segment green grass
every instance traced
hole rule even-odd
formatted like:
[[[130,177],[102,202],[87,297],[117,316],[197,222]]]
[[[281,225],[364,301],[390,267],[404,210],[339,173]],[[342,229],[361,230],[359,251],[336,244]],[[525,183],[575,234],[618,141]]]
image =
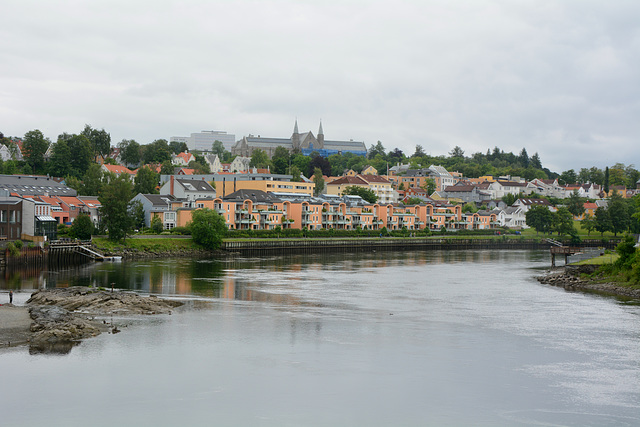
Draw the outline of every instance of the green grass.
[[[178,238],[172,238],[168,237],[159,239],[146,239],[142,238],[130,239],[126,239],[125,243],[119,242],[113,242],[106,238],[93,238],[94,245],[99,249],[106,251],[119,251],[127,249],[139,251],[174,251],[183,249],[188,250],[196,250],[201,249],[198,245],[194,243],[192,239]]]
[[[614,253],[609,253],[611,254],[607,254],[594,258],[574,263],[573,265],[600,265],[613,264],[620,256]]]
[[[589,234],[586,229],[585,231],[581,225],[581,221],[574,220],[574,226],[578,234],[581,239],[590,239],[615,238],[619,238],[620,235],[616,236],[611,232],[605,232],[602,236],[598,231],[593,231]],[[529,237],[536,237],[536,232],[534,228],[530,228],[522,230],[522,236]],[[559,237],[555,233],[551,236],[544,234],[539,233],[537,237],[547,238],[546,237],[556,238]]]

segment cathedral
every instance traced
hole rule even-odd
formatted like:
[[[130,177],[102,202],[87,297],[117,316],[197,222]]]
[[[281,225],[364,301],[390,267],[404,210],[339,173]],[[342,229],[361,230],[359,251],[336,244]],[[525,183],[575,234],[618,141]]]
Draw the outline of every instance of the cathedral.
[[[271,158],[278,146],[284,147],[292,153],[300,153],[307,156],[314,152],[319,153],[322,157],[327,157],[334,154],[339,154],[350,152],[357,155],[366,156],[367,150],[364,142],[350,141],[339,141],[325,140],[322,124],[320,122],[317,138],[311,131],[300,133],[298,129],[298,124],[296,119],[292,136],[289,138],[273,138],[257,137],[250,135],[244,137],[233,146],[231,152],[234,155],[250,157],[254,149],[261,149]]]

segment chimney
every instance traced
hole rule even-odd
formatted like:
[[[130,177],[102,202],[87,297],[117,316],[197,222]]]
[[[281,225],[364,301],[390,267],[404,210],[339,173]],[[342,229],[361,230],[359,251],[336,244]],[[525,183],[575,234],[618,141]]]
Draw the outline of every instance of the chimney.
[[[170,195],[174,195],[174,177],[172,174],[170,177]]]

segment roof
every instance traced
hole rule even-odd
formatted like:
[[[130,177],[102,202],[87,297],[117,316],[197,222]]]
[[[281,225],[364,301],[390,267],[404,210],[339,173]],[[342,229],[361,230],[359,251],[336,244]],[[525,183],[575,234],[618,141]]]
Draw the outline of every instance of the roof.
[[[108,170],[108,171],[120,175],[118,174],[126,173],[131,175],[135,175],[136,173],[125,167],[120,165],[103,164],[102,166]]]
[[[203,180],[183,179],[175,179],[175,181],[179,183],[188,191],[199,191],[214,192],[215,194],[215,189],[207,182]]]
[[[387,179],[379,175],[372,175],[366,174],[368,175],[358,175],[360,178],[370,183],[374,182],[376,183],[391,184],[391,182]]]
[[[343,176],[327,184],[328,185],[357,185],[368,186],[368,182],[366,180],[359,176]]]
[[[524,205],[530,206],[537,205],[551,206],[551,204],[548,200],[544,199],[543,199],[522,198],[517,200],[516,203],[519,201]]]
[[[246,189],[242,189],[232,193],[228,195],[223,198],[224,201],[232,201],[234,200],[239,201],[250,200],[254,202],[263,203],[268,203],[281,202],[281,200],[277,197],[272,194],[259,190]]]
[[[15,193],[21,195],[45,195],[43,194],[66,196],[73,196],[77,195],[77,191],[66,186],[58,182],[51,177],[41,176],[13,175],[0,175],[0,189],[6,189],[11,193]]]
[[[150,194],[142,194],[140,195],[150,201],[153,207],[160,207],[164,208],[168,207],[169,202],[177,200],[174,196],[170,195]]]

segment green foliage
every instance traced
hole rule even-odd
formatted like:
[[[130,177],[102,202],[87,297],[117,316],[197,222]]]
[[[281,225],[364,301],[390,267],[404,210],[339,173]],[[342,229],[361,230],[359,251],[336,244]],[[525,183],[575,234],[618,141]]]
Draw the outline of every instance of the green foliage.
[[[85,214],[79,214],[73,222],[71,229],[71,235],[78,239],[83,240],[89,240],[94,232],[94,225],[89,215]]]
[[[587,230],[588,234],[590,236],[590,232],[596,229],[596,222],[594,218],[590,215],[586,215],[584,219],[581,222],[581,227],[586,230]]]
[[[176,154],[176,155],[180,153],[185,152],[188,150],[188,145],[184,142],[172,141],[170,142],[169,143],[169,148],[172,154]],[[214,146],[215,148],[215,143]]]
[[[466,203],[462,208],[462,212],[467,213],[474,213],[478,211],[477,207],[476,207],[475,203]]]
[[[254,149],[251,156],[250,167],[262,168],[266,168],[271,165],[269,158],[265,151],[258,149]]]
[[[291,181],[294,182],[298,182],[302,181],[301,175],[301,171],[300,170],[297,166],[293,165],[290,169],[290,173],[292,176]]]
[[[595,229],[602,234],[603,236],[604,232],[611,231],[613,228],[610,216],[608,210],[602,207],[598,207],[595,212]]]
[[[620,196],[615,190],[609,201],[608,210],[611,223],[611,231],[613,231],[615,235],[627,231],[629,226],[629,216],[628,207],[626,202],[621,195]]]
[[[24,243],[20,240],[16,240],[14,243],[15,247],[20,250],[24,245]]]
[[[132,221],[132,228],[140,230],[145,226],[145,213],[143,205],[141,201],[136,200],[130,202],[128,208]]]
[[[110,134],[103,129],[99,130],[98,129],[94,129],[89,125],[87,124],[81,134],[86,137],[91,143],[95,151],[95,154],[103,157],[103,158],[109,155],[111,150],[111,139]]]
[[[374,191],[368,188],[356,186],[347,186],[342,192],[343,195],[352,195],[359,196],[366,201],[370,203],[376,203],[378,198],[374,192]]]
[[[551,230],[556,232],[560,235],[569,235],[573,236],[577,234],[573,224],[573,216],[567,208],[559,208],[557,212],[553,213],[553,217],[551,226]]]
[[[566,202],[567,208],[572,215],[577,217],[583,214],[585,211],[584,205],[585,199],[581,198],[577,190],[574,190],[569,197]]]
[[[154,232],[156,234],[160,234],[163,230],[163,225],[162,221],[159,216],[154,216],[152,220],[151,221],[151,228]]]
[[[526,212],[525,216],[526,220],[526,224],[536,230],[536,234],[540,232],[546,233],[550,230],[553,222],[553,213],[545,206],[540,205],[536,205],[531,208]]]
[[[323,178],[323,173],[321,169],[317,167],[314,169],[313,181],[315,185],[315,195],[317,195],[321,194],[324,189],[325,185],[325,182]]]
[[[22,153],[26,162],[31,168],[34,173],[40,173],[44,171],[45,161],[44,156],[50,144],[49,139],[44,137],[43,133],[39,130],[36,129],[25,133],[23,140]]]
[[[152,163],[161,163],[167,160],[171,160],[171,151],[168,142],[164,139],[158,139],[147,145],[141,146],[141,155],[142,159],[145,164]]]
[[[636,249],[635,247],[636,241],[632,235],[626,235],[624,239],[616,246],[616,251],[620,258],[615,262],[622,267],[630,268],[632,262],[634,258],[636,253]]]
[[[102,206],[101,213],[102,218],[105,223],[110,239],[115,241],[119,241],[126,238],[126,234],[131,230],[133,223],[131,216],[129,214],[129,202],[133,195],[133,185],[126,173],[112,179],[108,184],[104,186],[102,193],[99,198]]]
[[[208,249],[215,249],[219,248],[226,233],[227,229],[224,218],[214,210],[206,208],[194,211],[192,215],[192,220],[189,225],[194,242]]]
[[[18,256],[19,256],[21,251],[19,250],[21,249],[17,248],[14,242],[9,242],[8,244],[7,242],[6,248],[9,252],[9,255],[13,257]]]
[[[134,179],[134,186],[133,190],[134,194],[155,194],[158,192],[156,188],[159,182],[159,177],[157,173],[147,166],[143,166],[138,170],[136,175]]]
[[[123,163],[127,165],[139,165],[141,160],[141,146],[134,140],[128,140],[124,139],[117,145],[120,150],[120,158]]]

